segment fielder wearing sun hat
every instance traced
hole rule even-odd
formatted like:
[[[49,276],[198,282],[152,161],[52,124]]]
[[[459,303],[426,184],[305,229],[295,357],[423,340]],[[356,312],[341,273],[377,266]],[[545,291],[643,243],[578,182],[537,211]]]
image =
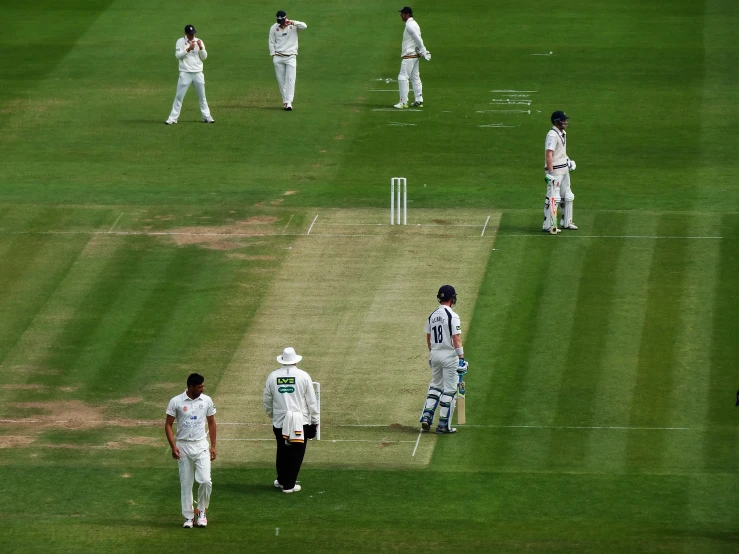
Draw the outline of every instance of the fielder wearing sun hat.
[[[294,365],[298,363],[302,358],[302,356],[298,355],[292,347],[288,347],[284,349],[282,354],[276,357],[276,359],[280,364],[285,365]]]

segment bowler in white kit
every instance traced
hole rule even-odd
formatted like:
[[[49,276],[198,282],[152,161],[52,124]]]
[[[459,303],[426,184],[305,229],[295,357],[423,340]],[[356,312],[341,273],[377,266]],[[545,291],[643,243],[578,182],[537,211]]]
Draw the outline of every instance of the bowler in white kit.
[[[408,108],[409,81],[413,88],[414,100],[412,107],[423,107],[423,96],[419,68],[419,58],[422,57],[429,62],[432,56],[425,46],[421,37],[421,31],[420,27],[413,17],[413,12],[411,8],[406,6],[400,10],[401,19],[405,22],[401,51],[402,60],[398,79],[400,102],[393,107],[400,109]]]
[[[190,85],[194,86],[199,100],[199,104],[203,123],[214,123],[205,95],[205,81],[203,71],[203,62],[208,56],[203,41],[195,38],[196,30],[193,25],[185,25],[185,36],[177,40],[175,50],[175,56],[179,64],[179,76],[176,93],[171,112],[165,123],[169,125],[177,123],[180,115],[183,100]]]
[[[210,502],[212,488],[211,473],[211,462],[216,459],[216,423],[215,419],[216,409],[211,398],[204,394],[204,377],[194,372],[188,377],[186,391],[170,400],[166,412],[165,433],[171,449],[172,457],[178,461],[179,473],[181,485],[181,502],[182,514],[185,519],[183,528],[192,528],[197,516],[197,527],[207,527],[206,512]],[[193,485],[195,480],[198,484],[198,510],[193,509]],[[173,425],[176,421],[177,427],[176,437],[173,430]]]
[[[276,14],[276,23],[270,28],[268,42],[270,54],[272,57],[276,75],[283,103],[283,110],[292,111],[295,87],[298,49],[298,33],[308,28],[306,23],[288,19],[285,11],[280,10]]]

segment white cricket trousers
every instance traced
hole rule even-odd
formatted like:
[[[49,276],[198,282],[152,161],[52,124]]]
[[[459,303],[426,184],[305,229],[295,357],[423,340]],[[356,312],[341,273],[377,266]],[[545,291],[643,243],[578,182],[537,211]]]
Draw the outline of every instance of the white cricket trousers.
[[[413,89],[415,101],[423,102],[422,85],[419,69],[419,62],[420,58],[411,58],[407,59],[402,59],[401,66],[398,78],[400,101],[402,103],[408,103],[409,83],[409,79]]]
[[[296,77],[296,56],[294,55],[284,57],[276,55],[272,57],[278,84],[283,102],[283,104],[292,103],[294,96]]]
[[[199,485],[198,492],[198,509],[202,511],[208,509],[212,490],[210,453],[208,440],[203,440],[194,442],[178,441],[177,446],[180,451],[180,458],[178,462],[181,487],[181,503],[183,516],[187,519],[193,519],[195,514],[193,503],[193,485],[195,480]]]
[[[205,85],[204,74],[201,72],[194,73],[190,72],[180,72],[174,101],[169,119],[177,121],[181,112],[182,102],[189,87],[193,83],[199,100],[201,114],[203,118],[207,118],[211,116],[205,93]]]

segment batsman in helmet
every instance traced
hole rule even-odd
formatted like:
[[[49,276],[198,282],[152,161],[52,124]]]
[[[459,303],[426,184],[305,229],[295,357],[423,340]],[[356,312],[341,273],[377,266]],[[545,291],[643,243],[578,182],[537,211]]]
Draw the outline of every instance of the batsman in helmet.
[[[443,285],[436,294],[440,305],[429,317],[425,327],[429,357],[429,364],[432,376],[420,421],[423,430],[430,430],[437,406],[441,406],[436,434],[454,434],[458,429],[451,427],[455,398],[459,377],[467,373],[468,365],[465,360],[461,339],[461,324],[459,316],[452,309],[457,300],[456,290],[450,285]]]
[[[570,172],[575,170],[576,166],[575,161],[568,158],[566,149],[567,135],[566,130],[569,124],[569,119],[565,112],[558,110],[551,115],[552,129],[547,133],[545,141],[545,180],[547,187],[547,193],[544,205],[544,218],[542,230],[554,234],[559,233],[561,228],[571,230],[579,229],[573,222],[573,202],[575,197],[570,186]],[[557,207],[561,208],[562,219],[557,219]]]

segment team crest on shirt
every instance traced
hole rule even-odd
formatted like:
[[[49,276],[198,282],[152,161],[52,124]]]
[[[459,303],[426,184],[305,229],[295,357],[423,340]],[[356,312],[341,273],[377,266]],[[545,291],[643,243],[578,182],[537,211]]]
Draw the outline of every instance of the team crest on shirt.
[[[183,408],[183,412],[185,412],[186,413],[188,409],[187,406],[184,406]]]

